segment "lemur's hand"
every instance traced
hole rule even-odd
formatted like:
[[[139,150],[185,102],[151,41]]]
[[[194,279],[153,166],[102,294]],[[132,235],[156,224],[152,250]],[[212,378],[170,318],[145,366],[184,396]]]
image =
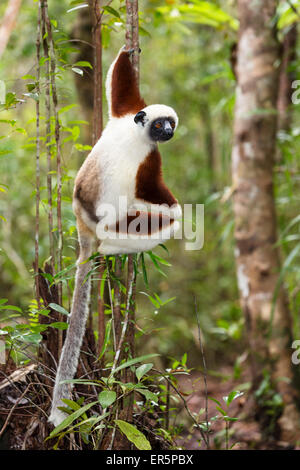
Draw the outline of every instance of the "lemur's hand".
[[[129,55],[131,55],[135,52],[137,51],[133,48],[132,48],[127,51]],[[141,53],[141,48],[139,48],[138,51],[138,53]]]

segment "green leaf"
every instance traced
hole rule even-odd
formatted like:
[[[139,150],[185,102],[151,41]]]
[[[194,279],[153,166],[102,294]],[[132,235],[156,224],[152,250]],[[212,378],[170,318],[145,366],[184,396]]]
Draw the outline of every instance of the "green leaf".
[[[66,106],[65,106],[61,108],[58,112],[58,114],[61,114],[66,112],[75,107],[79,107],[78,106],[77,104],[71,104]]]
[[[0,310],[9,310],[16,311],[22,313],[22,310],[18,307],[11,305],[2,305],[1,307],[0,305]]]
[[[72,400],[68,399],[63,399],[64,403],[68,405],[72,410],[76,411],[82,407],[77,403]]]
[[[160,355],[156,353],[154,354],[150,354],[142,356],[129,360],[117,367],[111,375],[112,375],[123,369],[135,364],[139,362],[141,362],[150,358],[159,356]]]
[[[139,450],[151,450],[151,446],[150,443],[144,435],[144,434],[139,431],[135,426],[122,420],[115,420],[115,421],[122,433],[126,436],[128,440],[134,444]]]
[[[102,347],[101,351],[99,355],[98,359],[99,361],[104,354],[106,350],[110,339],[110,335],[111,329],[112,319],[110,319],[106,324],[104,341]]]
[[[32,80],[36,80],[36,77],[32,75],[28,74],[25,75],[21,77],[23,80],[32,79]]]
[[[117,397],[116,392],[112,391],[107,391],[103,390],[98,396],[99,401],[101,405],[103,408],[107,408],[114,403]]]
[[[229,406],[233,400],[234,400],[238,398],[243,395],[244,395],[244,393],[239,391],[231,391],[228,396],[224,396],[223,399],[227,406]]]
[[[89,67],[91,69],[94,67],[86,60],[80,60],[79,62],[75,62],[77,63],[72,65],[75,66],[73,65],[77,66],[76,65],[79,67]]]
[[[51,308],[51,309],[63,314],[64,315],[70,316],[70,313],[63,307],[55,303],[51,303],[47,306]]]
[[[217,406],[216,405],[216,409],[224,416],[227,416],[227,414],[221,407]]]
[[[214,402],[221,407],[222,407],[221,403],[217,399],[210,397],[208,397],[208,399]]]
[[[60,330],[66,330],[68,328],[68,324],[65,322],[55,322],[48,325],[51,327],[56,328]]]
[[[142,270],[143,274],[144,282],[147,288],[149,288],[148,278],[147,276],[147,272],[146,268],[145,263],[144,253],[141,253],[140,258],[141,258]]]
[[[76,143],[78,144],[75,144],[75,147],[78,151],[83,152],[91,150],[93,148],[89,145],[85,145],[81,144]]]
[[[144,395],[146,399],[147,400],[152,401],[157,404],[158,402],[158,396],[149,390],[145,388],[137,388],[136,391]]]
[[[121,19],[119,12],[113,8],[109,6],[105,6],[104,5],[103,10],[106,11],[112,15],[120,19]]]
[[[142,377],[150,371],[153,366],[153,364],[151,363],[147,364],[144,364],[137,368],[136,371],[136,376],[138,380],[139,381],[140,381]]]
[[[157,270],[162,276],[167,277],[167,276],[161,269],[158,264],[156,259],[154,255],[151,251],[147,251],[149,252],[146,252],[151,259],[153,263]]]
[[[96,401],[93,402],[88,404],[75,411],[75,412],[68,416],[67,416],[65,420],[61,423],[52,431],[47,439],[53,438],[54,437],[58,434],[64,429],[68,427],[69,425],[83,414],[89,409],[97,403]]]
[[[25,96],[29,98],[34,99],[36,101],[40,100],[39,99],[39,95],[36,93],[29,92],[27,93],[23,93],[23,96]]]
[[[75,7],[68,10],[67,9],[67,13],[69,13],[73,11],[75,11],[79,9],[88,7],[89,5],[86,3],[82,3],[84,4],[81,4]]]

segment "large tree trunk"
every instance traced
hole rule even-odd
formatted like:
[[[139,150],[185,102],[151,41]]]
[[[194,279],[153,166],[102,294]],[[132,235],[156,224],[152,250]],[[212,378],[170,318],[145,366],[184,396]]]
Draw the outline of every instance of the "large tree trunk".
[[[299,437],[299,417],[294,400],[294,391],[291,384],[292,379],[291,356],[291,330],[289,310],[284,289],[279,289],[273,312],[272,306],[279,275],[280,265],[279,251],[274,245],[277,239],[276,230],[276,216],[273,189],[273,165],[275,150],[277,123],[276,107],[278,92],[278,73],[279,49],[274,22],[277,0],[238,0],[240,27],[237,57],[237,90],[234,129],[234,143],[232,155],[232,170],[234,193],[234,205],[237,275],[242,306],[247,322],[247,332],[250,342],[251,360],[254,388],[258,385],[262,377],[263,369],[269,368],[272,377],[284,401],[284,409],[279,422],[282,441],[296,441],[296,433]],[[272,323],[271,336],[267,336]]]
[[[20,8],[22,0],[9,0],[4,16],[1,22],[0,29],[0,58],[5,50],[9,40],[11,34],[14,28]]]

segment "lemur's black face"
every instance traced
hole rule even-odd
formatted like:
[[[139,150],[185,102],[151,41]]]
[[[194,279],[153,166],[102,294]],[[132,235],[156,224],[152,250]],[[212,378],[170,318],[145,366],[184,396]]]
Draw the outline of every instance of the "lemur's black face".
[[[156,142],[162,142],[170,140],[174,134],[174,130],[176,126],[174,119],[171,117],[159,117],[151,122],[149,125],[149,135],[151,139]],[[146,113],[143,111],[138,112],[133,120],[138,124],[140,124],[144,127],[146,123]]]
[[[151,122],[149,133],[150,133],[150,137],[152,140],[162,142],[170,140],[173,137],[174,133],[175,125],[175,121],[170,117],[162,117],[155,120]]]

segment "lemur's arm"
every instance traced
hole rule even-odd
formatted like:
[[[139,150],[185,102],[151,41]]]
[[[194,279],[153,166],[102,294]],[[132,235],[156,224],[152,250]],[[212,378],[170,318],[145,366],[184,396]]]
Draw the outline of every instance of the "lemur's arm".
[[[136,177],[135,200],[134,207],[138,208],[140,204],[146,204],[152,212],[161,212],[164,214],[169,215],[171,219],[178,219],[181,215],[181,208],[178,202],[164,182],[162,174],[162,169],[161,156],[157,148],[155,147],[140,166]]]
[[[118,117],[118,118],[130,113],[135,114],[146,106],[146,104],[140,94],[135,72],[130,60],[130,52],[125,51],[123,46],[115,60],[111,65],[108,72],[106,80],[106,93],[108,104],[110,117]]]
[[[133,204],[129,209],[129,214],[123,219],[117,222],[116,226],[109,226],[106,233],[107,237],[100,243],[99,251],[104,254],[112,254],[131,253],[152,250],[158,243],[162,243],[171,238],[180,226],[178,220],[182,213],[180,205],[163,181],[161,166],[161,155],[156,147],[147,157],[140,166],[136,178],[135,199]]]

